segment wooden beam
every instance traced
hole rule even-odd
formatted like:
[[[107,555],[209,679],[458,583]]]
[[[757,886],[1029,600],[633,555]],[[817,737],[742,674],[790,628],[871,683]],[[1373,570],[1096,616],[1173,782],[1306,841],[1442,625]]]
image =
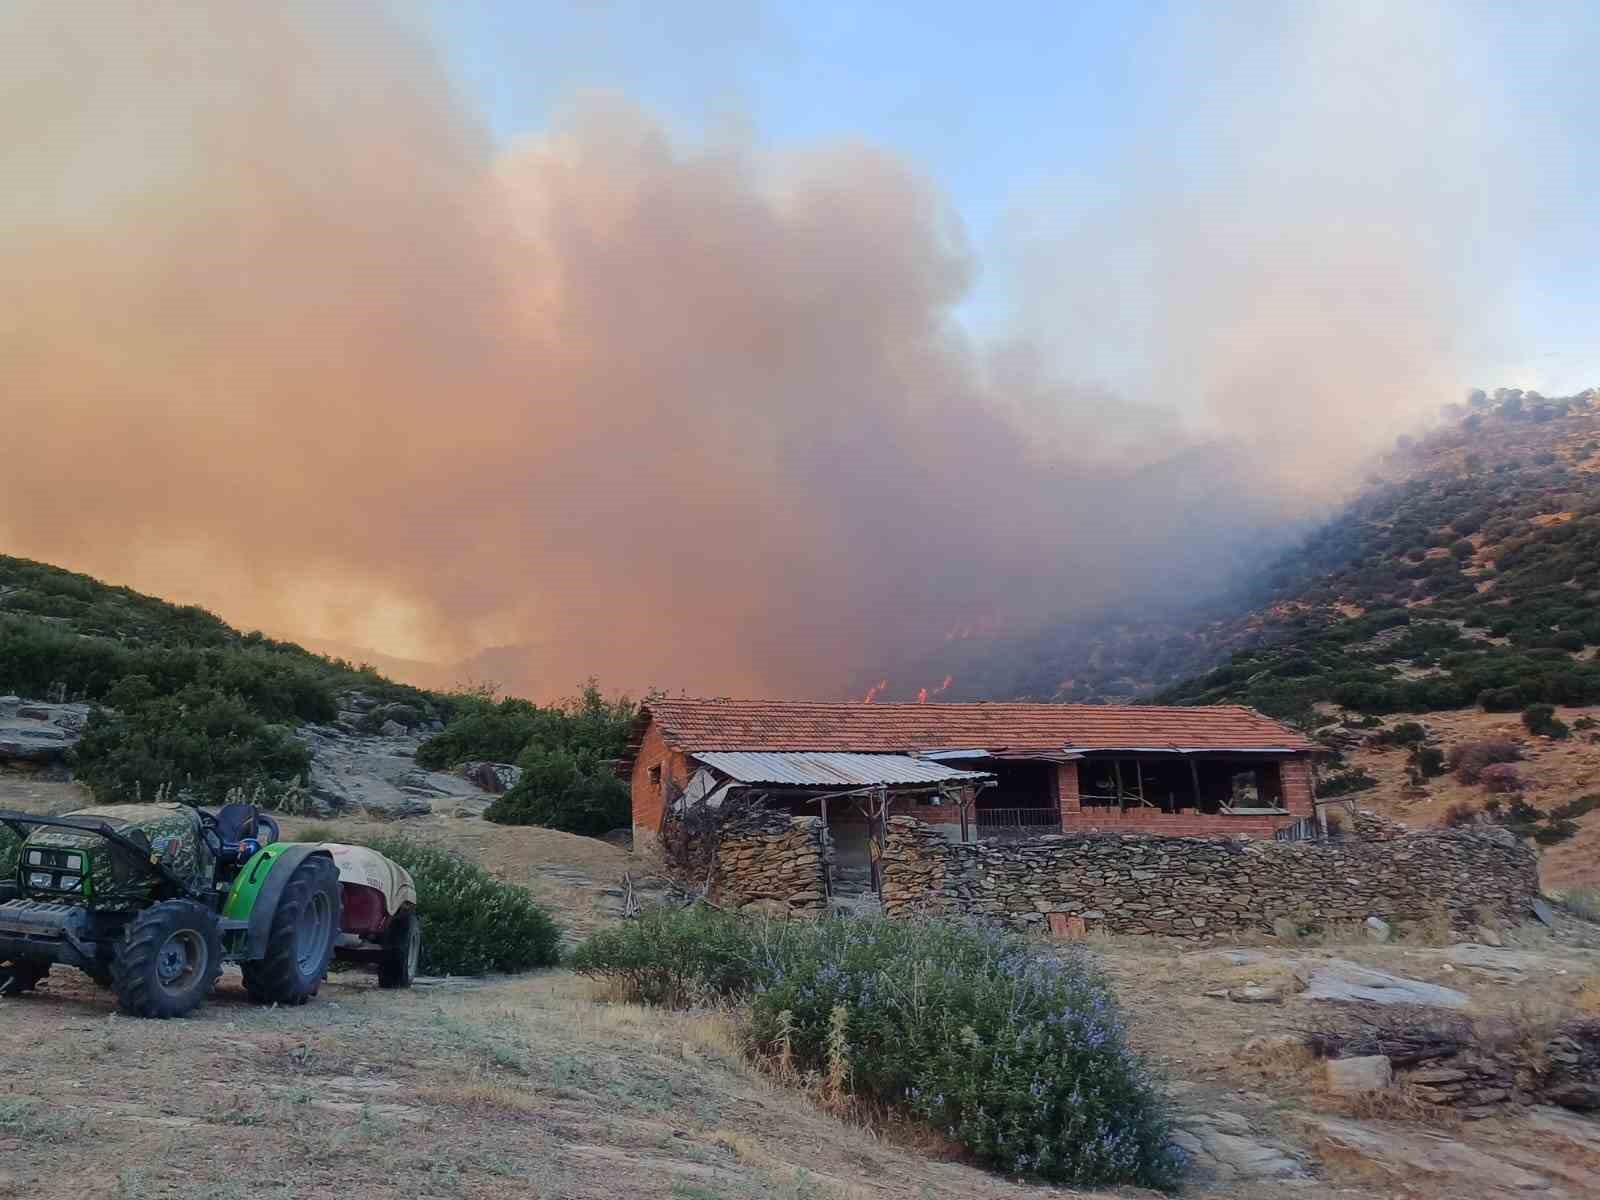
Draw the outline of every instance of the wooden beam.
[[[1113,759],[1115,786],[1121,811],[1125,812],[1127,807],[1122,770],[1121,759]]]
[[[1202,796],[1196,761],[1192,757],[1188,759],[1194,791],[1196,812],[1203,812]]]

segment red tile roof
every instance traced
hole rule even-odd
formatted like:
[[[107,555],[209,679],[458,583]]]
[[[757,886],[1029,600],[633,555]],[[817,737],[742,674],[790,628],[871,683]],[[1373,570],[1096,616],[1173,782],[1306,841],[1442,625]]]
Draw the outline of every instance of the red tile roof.
[[[950,749],[983,749],[991,752],[1138,749],[1314,751],[1318,747],[1287,727],[1243,706],[1172,707],[1076,705],[1028,703],[887,704],[671,699],[650,700],[641,715],[634,739],[642,737],[646,722],[654,720],[669,745],[679,750],[776,751],[828,750],[897,753]]]

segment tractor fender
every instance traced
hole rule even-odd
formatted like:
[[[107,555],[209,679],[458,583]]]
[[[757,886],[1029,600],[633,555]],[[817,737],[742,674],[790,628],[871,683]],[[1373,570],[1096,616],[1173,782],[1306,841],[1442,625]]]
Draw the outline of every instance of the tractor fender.
[[[231,920],[244,920],[248,923],[240,958],[249,961],[262,958],[265,954],[273,918],[288,882],[300,865],[313,855],[331,859],[331,855],[319,844],[303,843],[275,843],[260,850],[239,872],[224,908],[224,916]]]

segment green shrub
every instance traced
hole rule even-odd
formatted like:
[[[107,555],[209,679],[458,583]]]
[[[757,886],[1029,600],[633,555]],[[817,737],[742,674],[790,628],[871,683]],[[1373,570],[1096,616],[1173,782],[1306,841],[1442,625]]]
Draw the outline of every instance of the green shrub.
[[[754,990],[761,978],[755,946],[759,937],[751,921],[704,906],[685,909],[651,908],[640,917],[596,934],[575,949],[568,963],[578,973],[615,982],[628,999],[657,1005],[687,1006],[709,998],[734,996]]]
[[[368,844],[410,871],[418,891],[418,909],[424,928],[421,970],[428,974],[480,975],[493,971],[510,972],[557,964],[560,958],[560,930],[526,890],[497,879],[481,867],[452,852],[398,836],[374,838]]]
[[[1375,747],[1409,747],[1423,743],[1428,735],[1428,729],[1423,725],[1414,721],[1402,721],[1391,727],[1370,735],[1366,739],[1368,744]]]
[[[1532,704],[1523,710],[1522,719],[1525,726],[1532,734],[1546,736],[1556,739],[1564,739],[1569,736],[1570,730],[1566,723],[1556,717],[1554,705],[1547,704]]]
[[[508,697],[495,705],[477,699],[463,701],[457,714],[442,732],[422,743],[414,755],[418,764],[430,770],[443,770],[467,761],[515,762],[538,729],[542,710],[529,701]]]
[[[1182,1156],[1169,1142],[1166,1102],[1128,1043],[1121,1016],[1107,985],[1084,955],[1047,956],[1018,937],[972,924],[938,921],[828,920],[814,923],[747,921],[700,909],[649,913],[626,927],[599,933],[575,953],[572,964],[584,974],[642,988],[639,997],[693,994],[693,987],[746,998],[750,1004],[746,1036],[754,1054],[820,1074],[841,1068],[853,1094],[909,1112],[963,1143],[977,1160],[996,1169],[1077,1186],[1176,1186]]]
[[[1333,797],[1352,794],[1370,789],[1376,786],[1378,781],[1371,773],[1360,767],[1356,767],[1340,771],[1331,772],[1323,776],[1317,785],[1317,794],[1324,797]]]
[[[1415,746],[1408,757],[1408,763],[1418,782],[1443,775],[1446,770],[1444,751],[1436,747]]]
[[[13,881],[16,877],[18,858],[22,839],[15,834],[9,826],[0,825],[0,882]]]
[[[558,748],[530,748],[518,760],[523,773],[516,785],[495,800],[485,812],[486,819],[503,824],[532,824],[595,837],[630,823],[630,795],[626,784],[618,777],[608,761]]]
[[[592,679],[580,695],[549,708],[527,707],[528,740],[515,758],[523,773],[518,783],[490,806],[485,815],[488,820],[506,824],[534,824],[580,834],[599,835],[630,823],[629,791],[616,773],[614,763],[623,754],[637,706],[626,697],[608,701]]]
[[[285,727],[269,724],[239,697],[192,685],[171,696],[148,699],[118,714],[96,709],[75,752],[78,776],[103,804],[150,800],[164,784],[189,789],[199,800],[220,801],[232,790],[279,792],[293,785],[309,766],[311,754]]]

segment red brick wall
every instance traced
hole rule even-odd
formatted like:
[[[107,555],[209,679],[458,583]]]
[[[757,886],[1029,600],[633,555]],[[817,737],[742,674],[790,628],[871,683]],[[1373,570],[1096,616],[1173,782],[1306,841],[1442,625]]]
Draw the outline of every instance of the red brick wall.
[[[1200,813],[1191,809],[1172,814],[1146,809],[1084,808],[1080,806],[1077,763],[1062,764],[1057,771],[1063,829],[1072,832],[1103,831],[1125,833],[1148,833],[1175,836],[1199,836],[1245,834],[1255,837],[1268,837],[1302,817],[1312,815],[1309,761],[1303,757],[1278,761],[1286,815],[1250,816]]]
[[[667,781],[672,780],[681,789],[687,785],[689,777],[689,763],[685,755],[667,746],[657,727],[652,723],[647,729],[634,763],[630,780],[634,834],[636,842],[642,837],[653,838],[659,834],[663,813]],[[651,782],[651,767],[662,767],[659,785]]]
[[[1278,829],[1293,822],[1293,816],[1243,816],[1220,814],[1209,815],[1187,810],[1172,815],[1149,809],[1130,809],[1125,812],[1115,808],[1094,808],[1081,811],[1070,826],[1073,833],[1095,832],[1141,833],[1175,836],[1247,835],[1254,837],[1269,837]]]
[[[1313,801],[1309,757],[1302,756],[1294,759],[1281,760],[1279,764],[1284,805],[1296,819],[1313,815]]]

